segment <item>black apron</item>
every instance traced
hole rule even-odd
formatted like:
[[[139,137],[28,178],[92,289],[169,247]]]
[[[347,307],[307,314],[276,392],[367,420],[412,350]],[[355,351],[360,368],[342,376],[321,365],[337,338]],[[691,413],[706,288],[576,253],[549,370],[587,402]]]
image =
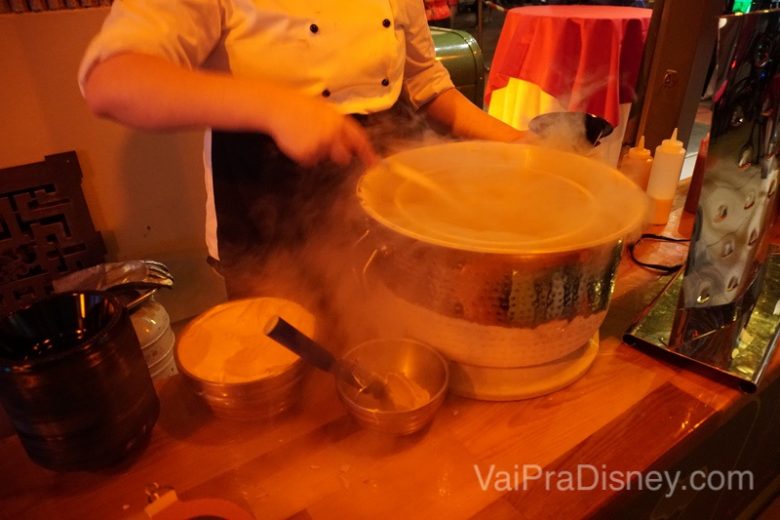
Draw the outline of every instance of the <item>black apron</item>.
[[[344,247],[360,233],[360,222],[347,218],[333,217],[334,205],[355,202],[354,187],[362,167],[358,163],[346,168],[325,164],[312,168],[301,167],[282,153],[270,137],[264,134],[212,130],[212,162],[214,201],[216,210],[219,262],[212,262],[225,278],[229,298],[301,292],[298,282],[321,285],[316,270],[317,259],[305,258],[307,245],[326,236],[337,242],[333,247]],[[368,116],[355,116],[365,129],[381,156],[410,144],[418,144],[426,131],[425,123],[405,105],[400,103],[388,111]],[[287,279],[294,278],[296,282],[280,283],[280,275]],[[360,211],[345,211],[342,215],[357,216]]]

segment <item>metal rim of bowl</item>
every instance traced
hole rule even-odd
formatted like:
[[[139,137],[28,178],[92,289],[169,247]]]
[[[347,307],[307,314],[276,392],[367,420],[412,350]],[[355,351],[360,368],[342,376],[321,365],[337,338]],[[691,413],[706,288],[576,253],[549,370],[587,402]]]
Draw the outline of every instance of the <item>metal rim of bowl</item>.
[[[301,358],[296,359],[284,370],[278,373],[247,381],[229,382],[214,381],[200,377],[185,367],[179,356],[183,339],[187,336],[188,332],[201,321],[209,317],[225,310],[230,306],[249,303],[259,298],[248,297],[222,303],[210,308],[195,318],[182,329],[178,336],[178,340],[175,342],[173,355],[177,369],[185,378],[202,387],[215,389],[227,385],[238,391],[245,391],[260,384],[278,384],[280,380],[290,377],[302,378],[305,374],[306,362]]]
[[[609,234],[572,247],[559,247],[539,250],[533,249],[497,249],[484,244],[459,243],[455,241],[428,236],[416,230],[411,230],[387,217],[366,199],[366,185],[374,176],[378,175],[378,167],[371,167],[359,178],[355,190],[359,203],[365,213],[373,220],[388,230],[429,245],[475,253],[515,256],[522,255],[530,255],[534,256],[563,253],[585,250],[622,240],[629,233],[640,226],[645,217],[645,211],[636,211],[634,215],[618,229]],[[483,141],[460,141],[460,142],[430,145],[401,152],[395,155],[426,153],[440,153],[441,149],[447,150],[460,147],[466,149],[470,146],[479,146],[481,153],[507,146],[506,143]],[[575,163],[582,164],[593,163],[613,181],[634,190],[637,186],[616,169],[592,159],[587,158],[572,152],[557,150],[552,150],[557,156],[565,157]],[[521,143],[508,145],[515,150],[551,150],[534,144]],[[402,160],[392,155],[384,160]]]
[[[216,388],[228,386],[237,391],[250,389],[260,384],[267,385],[274,385],[291,376],[295,376],[299,373],[302,375],[305,368],[305,362],[301,359],[296,360],[290,364],[288,368],[278,373],[247,381],[227,382],[229,381],[215,381],[203,378],[195,374],[184,366],[179,357],[180,345],[178,341],[174,348],[173,356],[178,371],[188,379],[205,388]]]
[[[306,364],[301,360],[296,361],[286,371],[271,377],[245,382],[229,383],[210,382],[194,375],[182,366],[178,358],[178,349],[174,349],[174,365],[183,377],[186,386],[198,398],[218,417],[227,419],[258,420],[270,419],[293,407],[300,399],[300,383],[305,376]]]
[[[59,361],[76,353],[93,350],[96,345],[104,341],[109,334],[118,326],[123,316],[127,316],[127,311],[116,296],[106,292],[94,290],[85,290],[83,291],[72,291],[60,293],[55,293],[34,301],[15,310],[0,316],[0,320],[8,320],[14,315],[28,311],[35,306],[65,297],[76,297],[82,295],[99,297],[108,300],[114,309],[107,323],[76,347],[35,358],[26,360],[12,360],[0,355],[0,368],[14,372],[25,372],[46,364]]]

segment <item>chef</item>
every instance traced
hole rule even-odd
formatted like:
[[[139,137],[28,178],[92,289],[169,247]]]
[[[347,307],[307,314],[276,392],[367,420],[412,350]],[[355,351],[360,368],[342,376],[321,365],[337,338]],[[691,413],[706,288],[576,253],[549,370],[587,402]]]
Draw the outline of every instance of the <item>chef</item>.
[[[243,284],[231,281],[230,273],[246,255],[269,250],[268,246],[291,247],[315,231],[325,204],[335,196],[347,165],[376,163],[378,151],[366,128],[392,126],[401,135],[416,127],[411,112],[424,115],[435,127],[458,137],[511,141],[522,139],[523,134],[483,112],[455,89],[446,70],[436,59],[422,0],[116,0],[99,34],[91,42],[79,68],[79,85],[92,112],[139,129],[159,130],[206,127],[204,154],[207,194],[206,240],[210,257],[222,268],[230,296],[240,296]]]

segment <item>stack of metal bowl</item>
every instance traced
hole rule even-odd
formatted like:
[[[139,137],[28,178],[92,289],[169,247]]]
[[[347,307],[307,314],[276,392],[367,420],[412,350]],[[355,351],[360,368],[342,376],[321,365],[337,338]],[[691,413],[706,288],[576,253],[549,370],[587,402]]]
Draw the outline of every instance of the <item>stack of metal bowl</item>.
[[[175,335],[170,326],[170,318],[165,308],[155,300],[150,300],[134,310],[130,317],[140,345],[152,379],[160,379],[176,374],[176,369],[174,354]]]

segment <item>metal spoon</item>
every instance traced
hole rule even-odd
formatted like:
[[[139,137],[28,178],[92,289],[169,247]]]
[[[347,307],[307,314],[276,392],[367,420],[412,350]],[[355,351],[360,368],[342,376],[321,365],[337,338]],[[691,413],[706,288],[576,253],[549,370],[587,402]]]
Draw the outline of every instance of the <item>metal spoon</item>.
[[[344,377],[346,382],[356,387],[359,392],[367,392],[379,400],[387,396],[385,381],[382,378],[357,364],[337,358],[324,348],[279,316],[271,316],[263,329],[265,334],[298,355],[311,364],[320,369],[333,374],[338,377]]]

